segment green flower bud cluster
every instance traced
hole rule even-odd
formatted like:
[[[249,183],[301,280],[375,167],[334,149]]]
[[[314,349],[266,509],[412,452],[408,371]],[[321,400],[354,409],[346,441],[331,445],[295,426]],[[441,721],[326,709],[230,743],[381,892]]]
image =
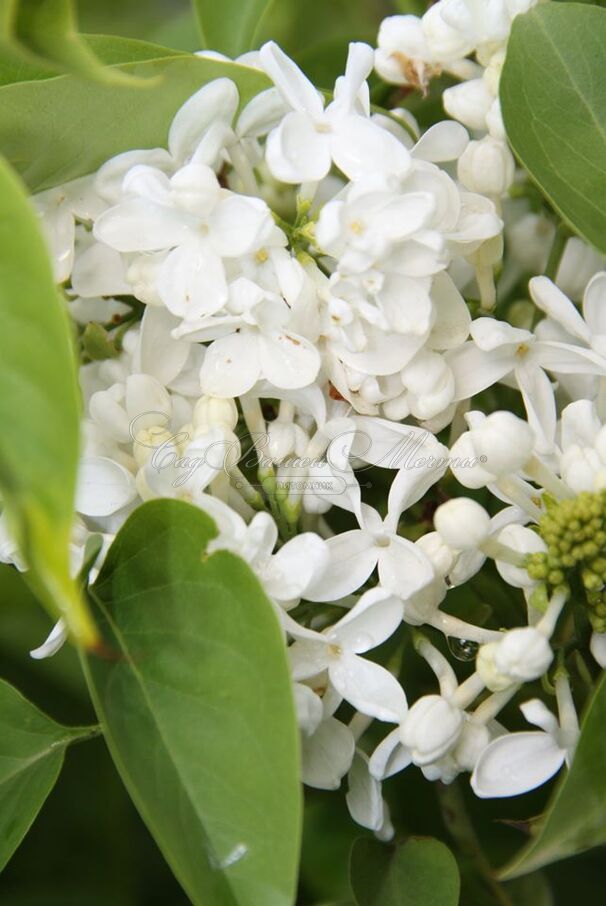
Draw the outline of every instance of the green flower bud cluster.
[[[546,498],[547,511],[539,523],[539,533],[547,547],[547,552],[530,554],[527,563],[529,577],[544,582],[551,587],[579,585],[584,589],[589,618],[594,629],[599,632],[606,632],[606,490],[594,493],[584,491],[575,498],[558,501]]]

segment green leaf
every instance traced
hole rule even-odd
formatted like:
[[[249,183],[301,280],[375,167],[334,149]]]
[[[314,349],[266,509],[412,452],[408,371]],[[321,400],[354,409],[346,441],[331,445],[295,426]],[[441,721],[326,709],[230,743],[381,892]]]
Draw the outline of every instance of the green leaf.
[[[215,0],[192,0],[197,16],[200,33],[205,48],[223,53],[232,58],[253,48],[254,37],[261,23],[273,4],[274,0],[223,0],[219,3]]]
[[[66,747],[71,742],[91,735],[96,730],[88,728],[66,728],[50,719],[29,702],[13,687],[0,679],[0,871],[2,870],[26,834],[55,783],[62,765]]]
[[[81,38],[77,30],[75,10],[72,0],[18,0],[13,15],[13,34],[15,49],[22,52],[59,72],[68,72],[86,78],[113,84],[121,84],[132,81],[132,77],[118,70],[105,68],[87,44]],[[137,79],[139,85],[145,84]]]
[[[167,47],[135,39],[102,35],[82,35],[82,39],[95,55],[104,65],[112,66],[181,55],[181,51]],[[0,86],[20,82],[53,78],[57,78],[57,71],[40,63],[32,63],[20,58],[3,55],[0,59]]]
[[[457,906],[459,899],[460,880],[456,860],[448,848],[438,840],[427,838],[410,838],[404,843],[391,847],[371,838],[359,838],[352,847],[350,869],[351,883],[357,906]]]
[[[536,829],[534,838],[501,873],[503,879],[514,878],[536,870],[544,866],[602,844],[606,843],[606,673],[598,685],[584,719],[581,736],[571,768],[562,778],[553,795],[544,817]]]
[[[269,85],[267,78],[258,71],[231,63],[201,58],[191,55],[177,55],[120,65],[119,69],[145,78],[159,76],[152,94],[142,95],[140,89],[124,86],[118,91],[114,87],[66,76],[6,85],[0,88],[0,150],[23,176],[34,191],[60,184],[93,171],[110,157],[129,149],[165,146],[171,121],[179,107],[204,84],[219,77],[232,78],[238,86],[242,104]]]
[[[606,70],[603,65],[603,49],[606,43],[606,10],[576,3],[545,3],[515,18],[500,84],[502,110],[508,137],[517,155],[547,198],[566,221],[584,238],[606,254],[606,210],[603,200],[606,165]]]
[[[91,617],[69,572],[69,546],[73,517],[73,503],[78,455],[79,421],[79,401],[74,357],[65,307],[57,292],[40,227],[23,188],[4,161],[0,160],[0,317],[0,425],[0,487],[15,538],[30,568],[25,577],[53,614],[63,616],[77,641],[92,647],[98,637]]]
[[[95,706],[116,765],[138,809],[176,875],[193,902],[218,906],[287,906],[294,901],[300,834],[300,799],[297,731],[284,641],[274,610],[245,561],[223,550],[206,556],[205,547],[216,531],[210,517],[186,503],[168,500],[145,503],[132,515],[117,536],[92,591],[100,606],[108,659],[88,658],[85,667]]]
[[[181,51],[144,41],[139,41],[134,38],[122,38],[105,35],[81,35],[82,40],[105,66],[114,66],[121,63],[134,63],[145,60],[155,60],[164,57],[172,57],[180,55]],[[9,85],[15,82],[29,82],[39,79],[52,79],[57,77],[57,72],[41,62],[35,63],[19,57],[2,54],[0,58],[0,85]]]

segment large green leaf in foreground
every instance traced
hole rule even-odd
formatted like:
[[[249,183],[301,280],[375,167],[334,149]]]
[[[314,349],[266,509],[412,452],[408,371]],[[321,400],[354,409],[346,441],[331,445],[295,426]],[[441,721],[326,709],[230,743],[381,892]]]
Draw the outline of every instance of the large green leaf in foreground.
[[[575,3],[546,3],[515,19],[500,84],[502,111],[509,139],[518,157],[546,196],[566,221],[581,235],[606,254],[606,207],[604,203],[606,163],[606,68],[604,64],[604,48],[606,44],[606,9]]]
[[[96,642],[96,630],[76,586],[70,579],[68,549],[73,517],[73,502],[78,454],[79,408],[74,358],[65,308],[54,284],[51,267],[36,216],[18,179],[0,158],[0,426],[0,491],[9,514],[12,531],[30,568],[25,577],[54,615],[63,615],[76,639],[89,647]]]
[[[4,867],[27,832],[55,783],[62,765],[66,747],[71,742],[89,735],[92,730],[84,728],[67,728],[56,723],[42,713],[7,682],[0,680],[0,871]]]
[[[170,123],[178,108],[205,83],[220,77],[233,78],[239,89],[242,104],[270,85],[267,79],[260,71],[230,63],[175,53],[159,48],[157,58],[117,65],[119,71],[147,79],[157,79],[152,88],[114,86],[81,80],[68,75],[0,86],[0,150],[21,174],[32,190],[36,191],[65,182],[94,171],[109,158],[123,151],[138,148],[165,147]],[[104,39],[104,54],[110,56],[112,40]]]
[[[129,76],[119,71],[106,68],[78,33],[74,0],[10,0],[13,7],[12,38],[14,53],[22,52],[25,59],[34,58],[60,72],[69,72],[82,77],[112,84],[121,84],[129,80]]]
[[[194,903],[217,906],[287,906],[294,901],[300,834],[300,800],[297,732],[284,642],[275,612],[245,561],[225,551],[205,555],[205,548],[216,529],[207,515],[188,504],[166,500],[146,503],[133,514],[118,535],[92,592],[98,601],[109,652],[106,661],[92,656],[85,666],[95,704],[116,764],[135,802],[171,867]]]
[[[534,838],[502,872],[502,877],[506,879],[529,873],[549,864],[606,842],[606,676],[603,676],[591,702],[582,726],[582,733],[570,771],[561,779],[544,818],[536,829]]]
[[[352,847],[350,870],[351,884],[357,906],[457,906],[459,899],[460,878],[456,860],[446,845],[437,840],[429,838],[412,838],[395,846],[388,846],[372,838],[359,838]]]

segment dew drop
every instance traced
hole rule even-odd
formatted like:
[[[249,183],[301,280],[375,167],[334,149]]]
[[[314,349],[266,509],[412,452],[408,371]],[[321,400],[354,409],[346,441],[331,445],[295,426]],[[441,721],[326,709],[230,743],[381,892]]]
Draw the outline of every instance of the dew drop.
[[[448,645],[451,652],[456,659],[460,661],[470,661],[475,658],[479,648],[479,644],[475,641],[448,637]]]

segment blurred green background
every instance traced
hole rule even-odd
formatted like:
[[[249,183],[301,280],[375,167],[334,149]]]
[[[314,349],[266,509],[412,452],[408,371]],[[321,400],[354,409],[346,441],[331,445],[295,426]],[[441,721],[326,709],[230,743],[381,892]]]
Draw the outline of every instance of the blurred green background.
[[[133,807],[110,760],[102,738],[70,747],[62,774],[33,827],[0,878],[0,906],[179,906],[187,901]],[[497,889],[486,884],[475,855],[458,850],[442,821],[438,788],[413,769],[388,782],[385,787],[399,835],[416,834],[440,837],[457,852],[463,873],[462,906],[564,906],[606,903],[603,849],[551,867],[544,873]],[[70,725],[95,721],[74,650],[66,647],[50,661],[34,662],[26,654],[46,637],[51,624],[14,569],[0,565],[0,674],[54,718]],[[423,12],[424,0],[276,0],[260,40],[271,37],[279,41],[321,85],[329,85],[343,67],[349,39],[374,41],[381,18],[399,11]],[[310,792],[307,798],[299,906],[345,906],[352,903],[347,878],[350,843],[362,833],[349,818],[342,793]],[[189,51],[198,49],[197,28],[188,0],[79,0],[80,31],[130,36]],[[482,802],[472,799],[464,782],[460,785],[482,846],[493,866],[501,864],[526,840],[527,818],[540,813],[550,789],[508,802]],[[404,657],[403,680],[412,697],[431,688],[431,677],[414,658],[414,674],[408,675]],[[438,103],[426,101],[424,122],[438,116]],[[478,605],[468,599],[457,603],[462,609]]]

